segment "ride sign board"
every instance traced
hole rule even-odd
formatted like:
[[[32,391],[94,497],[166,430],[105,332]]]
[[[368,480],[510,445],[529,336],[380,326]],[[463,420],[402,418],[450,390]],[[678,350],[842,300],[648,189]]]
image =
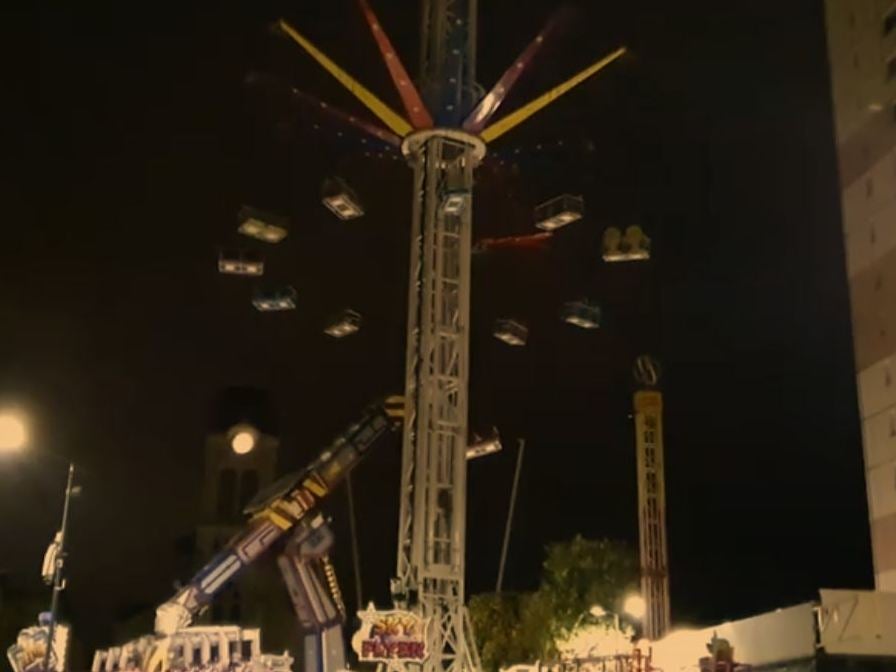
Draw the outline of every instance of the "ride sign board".
[[[367,610],[357,612],[362,625],[352,638],[352,645],[361,662],[393,662],[398,661],[421,662],[428,657],[428,632],[430,620],[408,611],[400,610],[377,611],[370,606]]]

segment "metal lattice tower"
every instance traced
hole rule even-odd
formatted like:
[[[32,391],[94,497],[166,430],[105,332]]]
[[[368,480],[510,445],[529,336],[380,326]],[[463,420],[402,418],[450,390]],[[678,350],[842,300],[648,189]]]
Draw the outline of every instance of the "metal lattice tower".
[[[431,618],[429,657],[420,667],[424,672],[473,670],[480,668],[470,632],[464,598],[468,413],[470,281],[473,170],[486,151],[484,143],[476,137],[449,128],[458,126],[473,104],[476,0],[427,0],[423,3],[420,87],[425,102],[442,129],[418,132],[404,142],[403,149],[414,170],[412,208],[406,368],[406,422],[403,445],[396,593],[399,598],[410,597],[425,618]],[[456,199],[459,207],[447,207],[449,197]]]
[[[391,661],[386,665],[395,672],[410,669],[422,672],[472,672],[480,667],[465,606],[464,583],[467,471],[471,231],[474,170],[486,154],[486,143],[495,140],[621,56],[626,49],[617,49],[581,72],[494,123],[489,122],[545,40],[543,30],[485,96],[475,84],[476,0],[422,0],[419,89],[413,84],[367,0],[358,0],[400,98],[407,118],[401,116],[331,60],[283,19],[279,27],[377,116],[388,130],[340,112],[338,116],[383,142],[399,146],[414,171],[412,205],[405,392],[406,406],[403,446],[397,572],[391,588],[396,606],[413,610],[430,619],[428,657],[422,662]],[[333,107],[320,102],[320,107],[334,113]]]
[[[430,656],[422,667],[425,671],[478,669],[464,609],[464,578],[466,499],[467,396],[468,392],[471,222],[470,197],[473,184],[473,169],[484,153],[484,145],[465,133],[437,130],[416,135],[404,146],[414,168],[414,182],[406,382],[406,420],[403,449],[396,597],[418,605],[424,617],[432,618]],[[446,212],[445,203],[453,195],[467,201],[458,213]]]

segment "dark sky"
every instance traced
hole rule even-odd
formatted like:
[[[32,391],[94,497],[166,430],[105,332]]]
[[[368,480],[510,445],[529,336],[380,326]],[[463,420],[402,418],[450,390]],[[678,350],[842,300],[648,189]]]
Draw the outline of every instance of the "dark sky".
[[[577,534],[636,540],[635,473],[629,415],[631,358],[648,349],[664,361],[673,619],[711,623],[810,599],[820,586],[870,587],[871,575],[821,2],[669,2],[582,3],[507,103],[509,110],[624,42],[633,53],[492,148],[517,164],[481,168],[475,236],[528,233],[532,206],[562,191],[584,194],[588,217],[560,232],[547,251],[474,260],[472,421],[529,439],[507,583],[513,590],[535,586],[544,544]],[[339,62],[397,107],[361,15],[349,0],[302,3],[260,2],[207,10],[132,4],[109,10],[4,9],[3,233],[0,248],[0,401],[21,404],[33,418],[36,452],[0,467],[0,562],[14,583],[31,585],[60,510],[65,456],[83,464],[85,492],[74,511],[69,614],[91,643],[102,642],[116,608],[167,599],[175,572],[172,543],[194,524],[203,444],[213,400],[223,388],[243,384],[268,390],[279,419],[283,469],[302,465],[370,399],[403,386],[409,172],[400,160],[367,158],[358,137],[287,103],[275,86],[246,86],[245,74],[259,70],[357,113],[364,112],[300,51],[267,31],[268,22],[284,14]],[[291,214],[295,228],[285,243],[268,254],[269,279],[297,287],[300,307],[292,314],[260,315],[249,306],[250,283],[215,273],[216,247],[236,242],[234,213],[244,201]],[[365,588],[384,602],[394,558],[399,447],[383,446],[359,472]],[[510,452],[470,466],[469,593],[492,588],[514,455]],[[479,79],[490,85],[547,18],[555,1],[481,0]],[[606,266],[599,260],[599,237],[604,225],[642,224],[655,243],[655,260],[635,267]],[[369,216],[339,223],[319,205],[319,183],[329,174],[343,175],[362,193]],[[417,2],[376,5],[409,69],[416,69]],[[576,331],[556,319],[559,303],[585,294],[602,302],[609,322],[599,334]],[[489,337],[490,321],[508,313],[531,320],[530,346],[511,350]],[[324,317],[347,304],[366,315],[359,336],[336,343],[319,333]],[[337,551],[346,586],[348,547],[343,533]],[[342,501],[331,512],[344,522]]]

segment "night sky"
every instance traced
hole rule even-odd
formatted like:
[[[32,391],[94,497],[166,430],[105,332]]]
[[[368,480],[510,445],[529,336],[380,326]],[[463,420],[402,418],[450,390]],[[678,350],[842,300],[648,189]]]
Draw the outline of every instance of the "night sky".
[[[397,109],[398,103],[363,19],[351,0],[302,2],[259,2],[206,10],[131,4],[108,10],[4,9],[4,134],[0,260],[0,402],[20,405],[32,419],[35,452],[0,463],[0,563],[12,584],[36,589],[41,555],[57,523],[67,457],[82,465],[84,492],[73,511],[68,614],[89,646],[108,642],[109,624],[124,608],[166,600],[177,572],[174,542],[194,527],[204,438],[213,423],[210,410],[221,391],[234,386],[260,387],[271,395],[284,470],[302,465],[373,398],[403,388],[410,178],[401,160],[365,156],[360,137],[290,102],[284,87],[294,86],[360,115],[365,111],[296,47],[268,30],[281,14]],[[480,169],[474,237],[530,233],[532,206],[563,191],[585,195],[587,217],[561,231],[545,252],[504,253],[474,260],[471,413],[473,426],[498,425],[510,449],[518,435],[529,439],[506,588],[535,587],[544,544],[578,534],[636,540],[636,484],[630,408],[632,358],[648,350],[663,361],[673,621],[710,623],[812,599],[820,586],[870,588],[872,581],[821,2],[675,3],[653,1],[579,3],[507,103],[508,111],[624,42],[633,53],[493,146],[496,160]],[[294,220],[290,238],[267,254],[269,281],[295,285],[300,305],[290,314],[257,314],[249,303],[252,282],[216,274],[216,248],[237,243],[234,214],[243,202],[286,213]],[[365,591],[385,605],[396,544],[399,445],[381,445],[357,474]],[[514,450],[470,465],[468,593],[492,589],[514,460]],[[479,80],[489,87],[558,6],[554,1],[480,0]],[[605,225],[641,224],[654,241],[653,262],[609,267],[600,260],[599,239]],[[374,4],[410,71],[417,70],[417,1]],[[369,216],[341,223],[319,204],[320,181],[332,174],[344,176],[362,196]],[[588,295],[603,305],[608,324],[598,333],[575,330],[556,319],[562,301]],[[517,315],[531,323],[530,346],[512,350],[489,336],[493,319]],[[319,333],[327,316],[348,305],[365,314],[364,330],[337,342]],[[336,557],[345,588],[352,584],[342,495],[329,507],[341,534]]]

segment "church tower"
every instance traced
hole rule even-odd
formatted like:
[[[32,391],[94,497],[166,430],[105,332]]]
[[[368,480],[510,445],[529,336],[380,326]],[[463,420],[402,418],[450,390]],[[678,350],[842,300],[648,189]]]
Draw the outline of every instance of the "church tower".
[[[275,480],[279,445],[276,421],[270,400],[265,392],[251,388],[230,388],[221,393],[213,404],[209,433],[206,438],[199,517],[196,529],[194,565],[198,568],[218,551],[246,522],[243,510],[256,494]],[[273,557],[253,567],[220,594],[202,620],[217,624],[237,624],[247,627],[261,627],[263,648],[278,652],[287,647],[295,659],[300,652],[296,619]]]

